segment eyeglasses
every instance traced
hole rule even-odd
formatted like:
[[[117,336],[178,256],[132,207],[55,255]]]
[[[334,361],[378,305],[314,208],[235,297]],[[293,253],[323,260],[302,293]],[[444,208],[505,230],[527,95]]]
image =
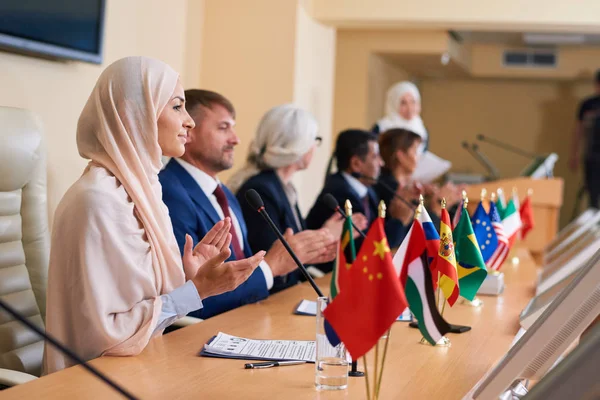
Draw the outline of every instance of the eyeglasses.
[[[315,138],[316,144],[317,147],[321,146],[323,138],[320,136],[318,136]]]

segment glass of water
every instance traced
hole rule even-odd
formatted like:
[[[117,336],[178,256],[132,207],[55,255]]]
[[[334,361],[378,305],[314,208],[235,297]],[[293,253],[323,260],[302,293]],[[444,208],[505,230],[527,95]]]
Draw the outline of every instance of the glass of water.
[[[316,325],[316,344],[315,383],[317,390],[343,390],[347,388],[348,382],[348,368],[349,364],[348,357],[345,347],[342,343],[332,346],[327,336],[329,329],[322,313],[328,305],[328,298],[320,296],[317,300]]]

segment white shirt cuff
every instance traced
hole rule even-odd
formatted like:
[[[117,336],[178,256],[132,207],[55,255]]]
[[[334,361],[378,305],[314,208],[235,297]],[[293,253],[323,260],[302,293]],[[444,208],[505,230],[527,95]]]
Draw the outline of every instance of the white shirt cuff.
[[[267,262],[263,260],[259,265],[262,271],[265,278],[265,282],[268,290],[272,288],[274,283],[274,279],[272,271],[270,267],[267,263]]]
[[[176,320],[185,316],[190,312],[203,308],[203,304],[196,288],[192,281],[187,281],[185,284],[167,294],[161,295],[162,304],[161,313],[156,327],[155,328],[154,333],[161,331],[171,324]]]

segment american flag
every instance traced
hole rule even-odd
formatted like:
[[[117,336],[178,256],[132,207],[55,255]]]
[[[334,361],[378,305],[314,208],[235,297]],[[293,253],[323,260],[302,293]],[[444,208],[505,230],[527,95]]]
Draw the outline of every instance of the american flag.
[[[510,249],[508,243],[508,239],[505,233],[502,222],[494,202],[490,202],[489,216],[498,240],[498,246],[496,250],[488,261],[488,268],[496,271],[499,270],[507,257]]]

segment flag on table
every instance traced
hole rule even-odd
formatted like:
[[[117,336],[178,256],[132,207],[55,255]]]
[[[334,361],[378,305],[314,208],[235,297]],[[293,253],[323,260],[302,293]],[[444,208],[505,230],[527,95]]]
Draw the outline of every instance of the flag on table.
[[[356,254],[351,216],[347,216],[344,220],[343,227],[338,247],[338,253],[331,276],[330,289],[330,302],[338,295],[346,283],[347,279],[348,273],[355,259]],[[341,341],[327,320],[325,318],[324,329],[328,340],[333,347],[337,346]]]
[[[497,249],[498,245],[498,240],[490,219],[481,202],[480,202],[471,220],[475,236],[484,261],[489,269],[489,261]]]
[[[443,207],[441,213],[439,250],[435,262],[435,266],[430,270],[438,272],[432,277],[435,282],[439,276],[439,286],[444,296],[447,300],[449,305],[453,306],[459,295],[459,288],[458,275],[454,250],[454,246],[451,227],[450,217],[445,207]]]
[[[380,216],[372,224],[363,243],[354,263],[347,271],[343,286],[338,294],[328,307],[324,311],[324,315],[347,348],[354,359],[358,359],[371,349],[397,318],[407,308],[407,302],[393,265],[390,250],[384,230],[384,222]]]
[[[454,215],[452,222],[452,229],[453,229],[457,226],[461,216],[462,211],[464,207],[464,200],[461,200],[457,209]]]
[[[439,248],[439,243],[440,237],[429,215],[424,206],[421,205],[421,211],[418,217],[424,232],[426,241],[427,257],[433,279],[433,289],[437,288],[437,272],[435,269],[435,265],[434,260],[437,256]]]
[[[501,219],[503,219],[505,211],[507,204],[505,199],[503,190],[499,188],[497,191],[497,196],[496,207]]]
[[[509,249],[508,239],[505,233],[503,225],[495,205],[494,202],[490,202],[490,207],[488,215],[497,238],[498,244],[496,249],[491,258],[487,262],[487,268],[496,271],[500,269],[508,255],[510,248]]]
[[[410,310],[417,320],[419,328],[424,338],[434,346],[446,333],[450,332],[450,327],[439,313],[435,303],[435,299],[431,272],[429,268],[425,233],[419,219],[415,219],[407,235],[393,259],[394,265],[399,276],[399,281],[404,289]]]
[[[518,212],[516,208],[513,199],[509,200],[503,215],[502,218],[502,222],[506,236],[507,236],[509,248],[512,248],[518,236],[521,226],[521,220]]]
[[[534,228],[535,224],[531,202],[531,197],[529,194],[525,199],[519,210],[520,218],[522,223],[521,232],[521,238],[524,239],[529,232]]]
[[[459,280],[460,295],[470,301],[473,300],[479,288],[487,276],[487,272],[485,264],[467,212],[463,212],[460,220],[453,232],[456,259],[458,264],[457,268]]]
[[[440,237],[425,207],[421,206],[422,211],[419,216],[419,221],[420,221],[425,234],[428,261],[430,265],[437,256],[439,247],[439,243]]]

